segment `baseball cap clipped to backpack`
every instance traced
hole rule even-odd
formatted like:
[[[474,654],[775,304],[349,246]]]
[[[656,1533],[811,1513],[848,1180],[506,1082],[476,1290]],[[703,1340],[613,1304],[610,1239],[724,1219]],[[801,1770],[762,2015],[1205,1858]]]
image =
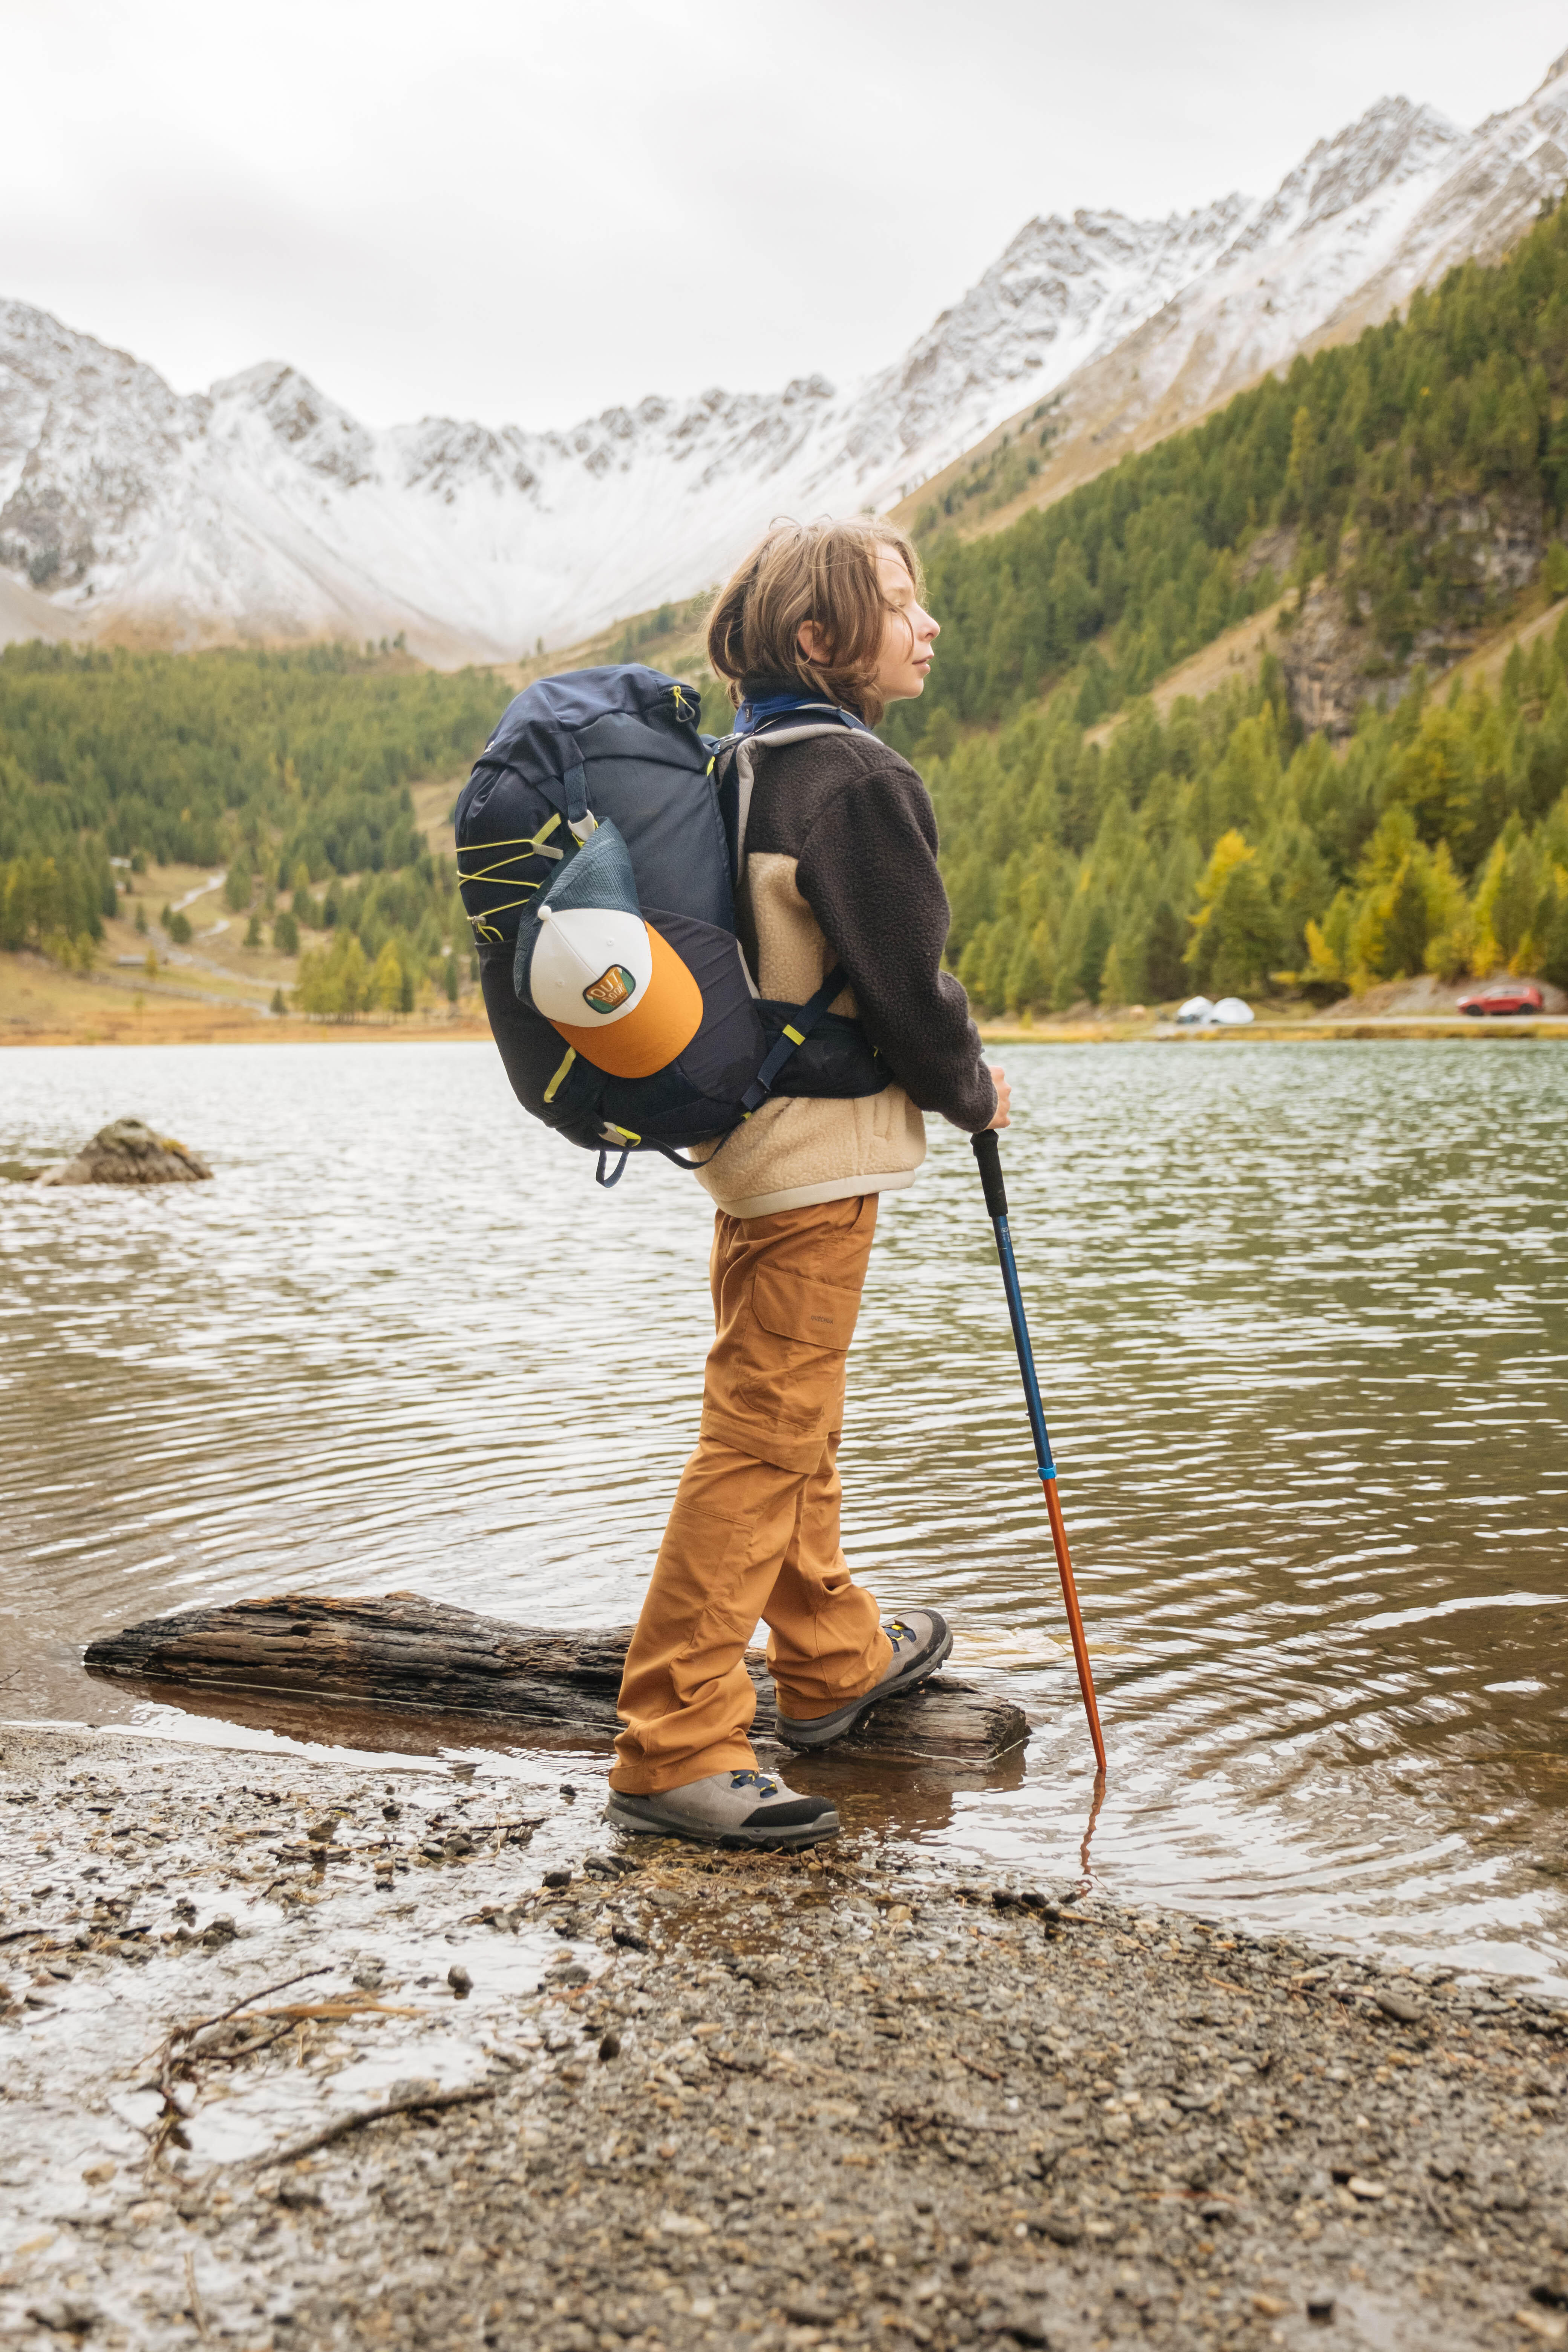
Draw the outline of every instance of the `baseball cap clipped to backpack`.
[[[626,1078],[647,1077],[672,1063],[696,1035],[703,1017],[702,992],[689,968],[656,929],[642,919],[629,851],[616,826],[604,820],[560,869],[519,926],[514,970],[515,992],[536,1009],[584,1060],[611,1076]]]

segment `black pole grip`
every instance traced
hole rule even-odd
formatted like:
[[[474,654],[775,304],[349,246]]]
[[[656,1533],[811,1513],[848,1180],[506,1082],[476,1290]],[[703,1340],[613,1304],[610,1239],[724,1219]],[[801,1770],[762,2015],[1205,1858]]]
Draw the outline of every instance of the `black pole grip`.
[[[972,1146],[980,1173],[987,1213],[993,1220],[1008,1215],[1007,1204],[1001,1164],[998,1135],[994,1129],[987,1129],[972,1136]]]

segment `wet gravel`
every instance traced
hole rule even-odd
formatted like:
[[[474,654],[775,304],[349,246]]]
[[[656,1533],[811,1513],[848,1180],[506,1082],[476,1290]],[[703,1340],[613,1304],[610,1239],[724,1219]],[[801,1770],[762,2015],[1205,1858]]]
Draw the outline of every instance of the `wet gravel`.
[[[608,1836],[596,1779],[563,1791],[557,1765],[504,1778],[184,1749],[95,1736],[0,1733],[0,2341],[20,2345],[507,2347],[509,2352],[1049,2346],[1568,2346],[1568,2016],[1495,1981],[1397,1972],[1184,1914],[1126,1909],[1075,1886],[918,1864],[859,1838],[812,1857],[726,1856]]]

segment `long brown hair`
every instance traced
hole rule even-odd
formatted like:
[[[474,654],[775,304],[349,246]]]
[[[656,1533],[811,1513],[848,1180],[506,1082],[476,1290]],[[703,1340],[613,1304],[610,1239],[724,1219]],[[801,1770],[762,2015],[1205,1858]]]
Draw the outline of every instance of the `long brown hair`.
[[[731,704],[740,704],[743,680],[775,678],[852,710],[874,726],[884,707],[871,682],[881,651],[889,607],[877,562],[884,551],[902,559],[919,595],[922,579],[913,544],[898,527],[875,516],[801,525],[785,520],[774,523],[721,592],[710,617],[706,647],[712,670],[728,683]],[[810,661],[800,647],[799,632],[809,622],[827,651],[821,663]]]

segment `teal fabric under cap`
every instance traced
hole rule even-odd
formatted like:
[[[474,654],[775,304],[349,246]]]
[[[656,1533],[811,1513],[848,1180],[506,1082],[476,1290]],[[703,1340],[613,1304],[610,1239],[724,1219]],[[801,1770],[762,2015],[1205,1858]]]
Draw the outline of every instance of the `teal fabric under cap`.
[[[604,819],[576,851],[563,865],[536,901],[536,907],[548,905],[553,912],[580,908],[612,908],[640,917],[642,911],[629,851],[624,838],[613,821]]]
[[[613,909],[642,919],[631,856],[624,838],[613,822],[605,819],[555,872],[552,879],[520,920],[513,960],[513,983],[520,1000],[532,1003],[529,979],[534,951],[545,916],[581,908]]]

